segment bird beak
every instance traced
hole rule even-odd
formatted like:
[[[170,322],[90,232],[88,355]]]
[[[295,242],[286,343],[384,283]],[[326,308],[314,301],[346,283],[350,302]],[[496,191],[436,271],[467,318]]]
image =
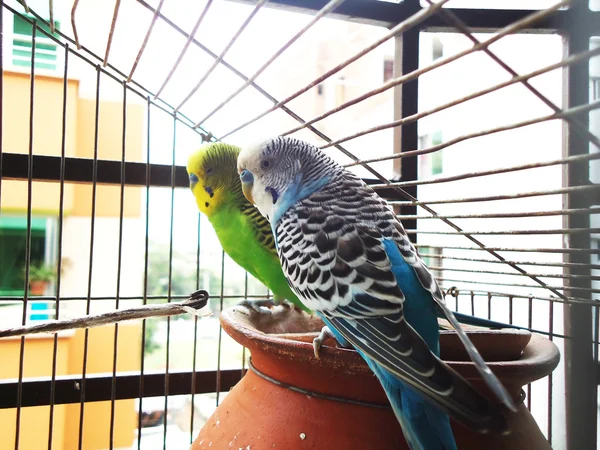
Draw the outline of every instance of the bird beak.
[[[242,185],[242,190],[245,197],[253,204],[255,203],[252,196],[252,191],[254,180],[253,174],[249,170],[245,169],[240,172],[240,178]]]

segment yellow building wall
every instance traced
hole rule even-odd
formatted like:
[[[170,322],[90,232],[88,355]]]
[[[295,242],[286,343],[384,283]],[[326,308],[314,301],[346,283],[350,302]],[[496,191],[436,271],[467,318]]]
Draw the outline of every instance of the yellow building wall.
[[[47,182],[33,182],[32,191],[32,210],[33,214],[46,215],[58,215],[60,208],[60,187],[59,183]],[[28,182],[20,180],[10,180],[2,179],[2,213],[15,213],[22,214],[26,211],[28,199]],[[74,195],[76,186],[72,184],[65,184],[64,203],[64,207],[65,215],[74,210]]]
[[[50,406],[23,408],[21,412],[20,437],[20,448],[27,449],[43,448],[44,442],[47,447]],[[24,367],[24,377],[42,377],[51,375],[53,354],[53,338],[32,336],[25,340]],[[21,338],[0,340],[0,352],[2,359],[0,366],[0,379],[18,378]],[[0,448],[14,448],[16,432],[16,409],[0,409],[0,423],[2,423],[2,433],[0,433]],[[62,404],[54,407],[53,441],[58,449],[64,449],[64,438],[65,408]],[[58,339],[57,364],[57,375],[67,374],[69,338],[62,337]]]
[[[36,75],[34,84],[33,131],[33,154],[60,156],[62,147],[62,120],[64,83],[62,78]],[[30,103],[30,77],[27,73],[3,71],[3,152],[25,154],[29,153]],[[96,109],[95,100],[79,98],[79,80],[67,79],[67,89],[65,149],[66,156],[92,159],[94,154]],[[121,161],[122,152],[123,105],[119,102],[100,101],[98,122],[98,159]],[[126,161],[143,161],[144,109],[141,104],[127,104],[126,117]],[[33,182],[32,209],[34,214],[56,215],[59,210],[59,184],[54,182]],[[64,210],[66,215],[84,216],[91,217],[91,185],[67,183],[65,187]],[[3,213],[24,213],[27,209],[27,182],[22,180],[9,180],[3,179],[1,205]],[[98,185],[96,211],[97,217],[119,217],[120,186]],[[139,217],[141,212],[141,188],[130,187],[126,188],[124,217]]]
[[[122,156],[123,106],[121,102],[115,102],[101,101],[99,109],[98,132],[98,159],[121,161]],[[95,100],[79,98],[78,103],[77,126],[78,131],[77,140],[77,157],[93,158],[94,150],[96,107]],[[125,125],[126,131],[126,142],[125,157],[126,161],[142,161],[142,130],[144,119],[144,110],[141,104],[128,104],[127,108]]]
[[[62,143],[63,78],[40,75],[36,75],[34,83],[33,124],[33,153],[39,155],[60,155]],[[27,154],[29,150],[30,90],[30,75],[26,73],[3,71],[3,148],[3,152]],[[79,81],[74,79],[68,79],[67,83],[66,134],[66,156],[76,156],[78,104]]]
[[[96,194],[96,217],[113,217],[118,218],[120,213],[120,206],[121,186],[97,185]],[[92,185],[82,185],[76,185],[74,196],[72,215],[77,216],[91,217],[92,207]],[[141,188],[130,186],[126,186],[124,193],[124,217],[141,217]]]
[[[122,103],[114,102],[101,102],[99,110],[98,131],[98,159],[121,161],[122,156],[123,110]],[[94,100],[80,99],[78,107],[78,122],[77,157],[93,158],[94,150],[96,107]],[[142,161],[142,140],[144,123],[143,106],[136,104],[128,104],[125,124],[126,136],[125,161]],[[96,216],[101,217],[119,216],[121,187],[117,185],[98,185],[96,195]],[[73,215],[91,217],[92,203],[92,186],[88,184],[78,184],[75,189]],[[125,191],[124,200],[124,217],[139,217],[141,213],[141,188],[128,186]]]
[[[83,440],[83,450],[105,449],[109,448],[111,402],[87,402],[84,407]],[[36,450],[47,447],[50,406],[21,408],[20,448],[24,450]],[[89,329],[87,373],[112,373],[113,363],[114,325]],[[52,336],[29,336],[25,341],[24,366],[24,377],[51,377],[54,340]],[[73,450],[78,448],[80,404],[56,405],[54,411],[53,448],[59,450]],[[140,367],[141,343],[141,326],[137,323],[126,323],[119,326],[117,361],[117,371],[138,371]],[[79,330],[58,339],[57,362],[57,375],[77,374],[82,372],[85,336],[85,330]],[[115,448],[132,446],[137,425],[137,412],[135,408],[135,400],[120,400],[115,402],[115,415],[114,444]],[[18,377],[21,338],[0,340],[0,354],[2,358],[0,365],[0,379],[13,379]],[[0,409],[0,421],[2,428],[0,435],[0,449],[13,448],[16,434],[16,409]]]
[[[36,75],[34,87],[33,154],[60,156],[62,144],[62,122],[63,78]],[[3,71],[3,152],[27,154],[29,150],[29,131],[30,105],[29,100],[30,76],[26,73]],[[95,101],[79,98],[79,80],[67,79],[66,134],[66,156],[92,159],[95,134]],[[122,103],[102,101],[100,105],[98,144],[99,159],[121,160],[122,148]],[[84,406],[83,448],[88,450],[109,448],[110,402],[90,402]],[[20,448],[24,450],[47,448],[48,440],[49,406],[22,408],[20,423]],[[112,373],[113,361],[114,325],[89,330],[87,373]],[[24,377],[50,377],[52,372],[53,336],[30,336],[25,341]],[[80,404],[54,406],[53,448],[69,450],[78,448]],[[141,350],[141,325],[135,324],[120,324],[117,357],[117,371],[139,371]],[[58,341],[57,364],[57,375],[78,374],[82,372],[85,330],[78,330],[73,334],[60,337]],[[144,119],[142,104],[128,104],[126,128],[126,161],[141,161],[143,153]],[[131,447],[138,418],[134,400],[115,401],[115,422],[114,447]],[[59,210],[59,183],[34,181],[32,191],[32,214],[56,215]],[[2,179],[1,212],[25,214],[27,208],[27,181]],[[91,217],[91,185],[66,183],[64,205],[66,215]],[[18,377],[20,346],[21,339],[1,339],[0,344],[0,381]],[[119,218],[120,186],[97,185],[96,216]],[[0,410],[0,449],[13,448],[16,434],[16,409]],[[141,217],[141,188],[126,187],[124,217]]]

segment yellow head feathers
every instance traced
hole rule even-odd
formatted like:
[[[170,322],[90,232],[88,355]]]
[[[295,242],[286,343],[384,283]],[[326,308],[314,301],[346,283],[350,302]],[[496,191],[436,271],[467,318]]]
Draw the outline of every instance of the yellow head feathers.
[[[189,156],[187,170],[190,182],[190,187],[196,199],[197,204],[200,211],[210,217],[217,212],[227,202],[243,199],[237,168],[237,158],[241,149],[234,146],[222,143],[208,143]]]

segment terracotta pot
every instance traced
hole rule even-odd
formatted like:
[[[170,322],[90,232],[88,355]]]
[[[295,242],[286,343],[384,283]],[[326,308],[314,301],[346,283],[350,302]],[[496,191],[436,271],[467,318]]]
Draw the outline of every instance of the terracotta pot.
[[[321,360],[315,359],[311,342],[322,325],[321,321],[304,313],[279,307],[272,315],[256,315],[241,306],[222,312],[221,321],[224,331],[251,351],[253,367],[229,393],[201,430],[191,449],[240,449],[261,450],[332,449],[389,450],[408,449],[399,426],[379,383],[357,352],[336,347],[334,341],[328,341],[321,351]],[[522,386],[548,375],[558,364],[559,352],[551,341],[525,331],[524,330],[467,331],[493,371],[519,403],[518,412],[508,416],[511,434],[504,436],[476,433],[456,422],[452,426],[459,449],[551,449],[523,402]],[[489,394],[483,386],[477,371],[467,357],[455,333],[448,330],[440,335],[442,358],[484,393]]]
[[[30,293],[31,295],[42,296],[44,295],[46,290],[49,283],[48,281],[31,281],[29,284]]]

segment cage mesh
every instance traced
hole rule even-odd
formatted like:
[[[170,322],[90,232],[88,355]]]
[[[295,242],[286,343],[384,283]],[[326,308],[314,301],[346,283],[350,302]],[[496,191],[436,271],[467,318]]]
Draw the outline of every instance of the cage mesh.
[[[6,358],[0,382],[0,416],[7,427],[2,446],[16,449],[49,448],[171,448],[189,444],[219,401],[244,373],[248,353],[220,330],[217,312],[244,299],[265,298],[269,291],[232,262],[222,250],[207,218],[199,215],[189,190],[185,164],[189,154],[207,140],[243,145],[267,136],[290,135],[308,140],[361,177],[393,205],[415,245],[440,282],[450,307],[458,311],[522,326],[551,338],[561,350],[561,363],[551,376],[527,386],[527,406],[554,448],[595,448],[597,441],[598,294],[600,241],[598,188],[600,136],[600,3],[583,1],[476,2],[472,1],[285,0],[176,2],[135,0],[58,2],[2,1],[1,16],[2,107],[0,164],[0,329],[186,299],[191,292],[206,288],[213,317],[153,318],[138,322],[55,334],[46,340],[32,336],[0,340]],[[45,267],[53,273],[43,293],[34,293],[30,282],[42,277]]]

